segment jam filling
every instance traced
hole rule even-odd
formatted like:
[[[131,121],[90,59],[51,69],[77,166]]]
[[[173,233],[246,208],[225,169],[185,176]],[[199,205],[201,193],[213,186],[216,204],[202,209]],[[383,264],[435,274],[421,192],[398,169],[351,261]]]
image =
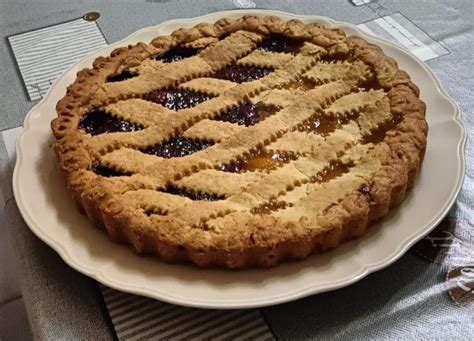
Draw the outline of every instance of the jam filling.
[[[253,66],[230,65],[221,69],[215,73],[212,77],[227,80],[238,83],[248,82],[252,81],[257,80],[267,75],[273,71],[273,69]]]
[[[136,77],[139,75],[137,73],[129,71],[130,70],[125,70],[120,73],[108,76],[106,82],[118,82],[126,80],[132,78]]]
[[[325,136],[333,132],[337,129],[341,128],[342,125],[347,124],[351,120],[358,118],[358,113],[352,112],[343,117],[329,116],[318,114],[320,113],[314,115],[309,119],[305,121],[296,127],[296,131],[307,132],[311,132]]]
[[[294,153],[275,152],[271,152],[266,150],[262,148],[252,153],[248,156],[228,164],[222,165],[219,169],[223,171],[236,173],[248,171],[252,172],[255,171],[259,171],[268,172],[276,169],[291,160],[295,160],[297,157]]]
[[[106,112],[101,110],[95,110],[85,114],[80,121],[79,128],[84,130],[87,133],[93,135],[97,135],[105,133],[118,132],[126,132],[137,131],[143,129],[142,127],[129,122],[118,118],[113,116]]]
[[[258,45],[258,48],[266,51],[275,52],[293,53],[294,54],[298,52],[303,45],[305,41],[287,37],[279,34],[271,34]]]
[[[271,115],[275,114],[280,108],[276,106],[272,105],[267,105],[261,102],[259,102],[256,104],[248,102],[233,107],[229,110],[221,114],[214,118],[214,120],[223,121],[233,123],[240,125],[250,126],[254,125],[260,121]]]
[[[162,61],[166,63],[169,63],[175,61],[181,60],[186,58],[191,57],[197,54],[199,50],[192,48],[178,46],[171,49],[160,55],[156,55],[152,57],[153,59]]]
[[[174,88],[176,89],[160,90],[155,90],[148,93],[144,96],[144,99],[164,106],[165,107],[172,110],[179,110],[193,107],[199,104],[212,98],[214,96],[190,90],[184,89]]]
[[[303,76],[300,76],[284,84],[279,87],[281,89],[292,90],[296,90],[307,91],[315,88],[316,86],[321,85],[321,83],[317,81],[307,77]]]
[[[183,196],[188,198],[192,200],[207,201],[215,201],[225,199],[225,197],[220,195],[209,193],[199,192],[173,186],[169,186],[162,190],[162,192],[163,192],[175,195]]]
[[[181,157],[192,154],[198,151],[205,149],[215,143],[211,141],[205,141],[193,139],[182,136],[176,136],[160,144],[153,146],[148,147],[142,150],[142,152],[166,158]]]
[[[127,176],[132,175],[129,173],[121,172],[106,166],[101,165],[99,162],[95,161],[92,165],[91,170],[98,175],[105,177]]]

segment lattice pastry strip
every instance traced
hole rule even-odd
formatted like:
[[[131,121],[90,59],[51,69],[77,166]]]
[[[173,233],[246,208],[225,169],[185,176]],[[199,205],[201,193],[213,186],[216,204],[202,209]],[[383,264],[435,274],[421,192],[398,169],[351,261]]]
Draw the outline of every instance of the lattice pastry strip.
[[[130,191],[123,194],[123,199],[127,201],[130,206],[143,211],[146,214],[157,214],[164,215],[179,209],[192,202],[192,200],[186,197],[179,196],[154,190],[144,189],[139,189],[135,191]],[[155,205],[154,202],[159,203],[159,205]]]
[[[348,123],[343,125],[338,129],[330,133],[325,137],[317,133],[300,131],[293,131],[286,134],[279,139],[267,146],[266,149],[272,152],[284,152],[305,155],[312,154],[316,155],[321,153],[320,147],[326,144],[341,144],[343,145],[347,143],[357,142],[360,138],[360,131],[357,122],[349,121]]]
[[[128,68],[132,73],[139,74],[155,73],[164,66],[167,64],[163,62],[155,60],[150,58],[151,59],[146,59],[142,61],[139,65],[132,67]]]
[[[369,67],[361,61],[357,61],[353,62],[343,61],[345,62],[321,62],[317,64],[312,68],[305,73],[305,76],[320,82],[328,82],[333,81],[339,79],[355,79],[361,82],[365,81],[369,77],[370,73]]]
[[[311,186],[306,186],[305,182],[317,173],[322,171],[328,164],[327,160],[337,160],[337,154],[346,152],[344,148],[350,147],[362,138],[363,131],[360,131],[359,125],[354,122],[350,122],[343,125],[340,129],[331,134],[325,139],[318,135],[301,132],[292,132],[285,135],[281,138],[266,148],[274,153],[283,150],[295,153],[305,154],[318,159],[309,158],[310,162],[304,162],[304,158],[289,162],[301,173],[306,174],[307,178],[297,179],[285,174],[284,178],[287,182],[283,185],[292,187],[296,183],[301,184],[302,182],[306,189],[305,191],[296,191],[304,196],[311,190]],[[373,111],[372,122],[372,126],[377,126],[384,123],[387,118],[383,116],[384,111],[382,106],[378,111]],[[257,183],[248,185],[258,191],[265,191]],[[265,176],[271,179],[270,182],[274,184],[280,182],[272,177],[275,172]],[[279,202],[284,204],[284,208],[288,204],[294,205],[285,201],[284,197],[278,198]],[[264,205],[264,201],[257,202],[252,202],[251,206],[254,208],[259,205]],[[352,164],[355,160],[343,159],[343,164]],[[314,162],[319,159],[323,159],[321,163]],[[288,194],[295,200],[295,194]],[[199,181],[196,181],[197,188],[199,188]],[[244,198],[249,203],[248,197]],[[288,172],[294,174],[297,172]],[[362,174],[359,170],[359,175]],[[337,149],[342,147],[344,149]],[[327,156],[325,152],[329,153]]]
[[[238,60],[237,63],[238,65],[249,66],[256,66],[261,67],[272,68],[276,69],[281,67],[289,61],[293,57],[289,54],[285,53],[278,53],[259,50],[255,50],[246,56]]]
[[[159,129],[152,127],[139,132],[121,133],[119,137],[115,134],[104,134],[93,137],[89,142],[89,147],[97,154],[114,148],[119,144],[130,146],[145,147],[149,145],[157,144],[169,137],[177,130],[184,130],[183,128],[202,119],[210,117],[228,109],[237,103],[241,102],[266,88],[271,88],[285,83],[297,76],[320,56],[296,56],[282,68],[274,72],[260,80],[236,85],[221,96],[204,102],[198,105],[193,108],[182,110],[172,118],[170,117],[172,124],[166,126]],[[116,103],[115,110],[121,110],[126,115],[134,115],[126,110],[130,107],[126,104],[127,100]],[[146,140],[147,144],[141,144],[141,142]]]
[[[268,145],[265,149],[274,155],[282,151],[293,153],[296,155],[314,155],[306,163],[300,160],[291,161],[299,171],[305,174],[308,178],[318,171],[312,168],[316,156],[316,151],[320,151],[321,147],[327,139],[327,144],[331,146],[335,145],[335,149],[330,149],[329,151],[342,151],[349,146],[360,137],[358,126],[353,122],[344,126],[340,129],[330,134],[326,139],[314,133],[298,132],[291,132],[284,135],[283,137]],[[206,170],[195,173],[174,183],[179,187],[190,188],[200,191],[211,193],[216,193],[227,197],[248,184],[250,180],[255,181],[251,186],[258,186],[257,181],[271,175],[262,171],[247,172],[239,174],[214,170]],[[217,178],[222,179],[214,184],[208,181],[210,174],[213,174],[213,179]],[[294,180],[291,176],[287,178],[288,182],[285,186],[291,185],[300,178]],[[305,165],[309,165],[310,169],[304,169]],[[318,155],[323,156],[324,152]]]
[[[232,161],[238,156],[243,154],[256,147],[260,141],[270,140],[272,136],[276,136],[280,131],[285,131],[298,124],[310,118],[317,109],[323,106],[335,96],[337,96],[337,87],[343,85],[341,94],[346,93],[351,89],[339,81],[324,85],[310,91],[306,94],[308,108],[301,107],[301,102],[294,107],[289,107],[282,110],[278,113],[253,127],[248,128],[240,133],[229,137],[221,144],[213,146],[205,150],[183,158],[165,160],[159,159],[155,162],[141,169],[140,173],[152,178],[157,187],[161,187],[167,182],[173,180],[176,175],[175,169],[181,169],[180,164],[187,164],[191,167],[208,168]],[[121,149],[110,157],[105,158],[107,164],[113,165],[114,160],[121,160],[125,158]],[[140,159],[140,154],[136,153],[133,157],[128,158],[135,161]],[[243,139],[249,143],[248,147],[242,146],[241,139]],[[113,168],[125,168],[122,164]],[[134,168],[134,162],[128,165]],[[219,160],[212,155],[219,155]],[[222,159],[226,154],[229,155],[226,159]],[[232,147],[238,144],[238,148]],[[129,154],[134,152],[128,151]]]
[[[350,94],[342,97],[335,102],[322,112],[321,120],[327,117],[334,117],[335,114],[342,115],[349,113],[359,112],[363,108],[370,106],[376,109],[371,109],[370,113],[361,113],[357,120],[361,125],[364,135],[368,134],[380,124],[391,118],[390,110],[387,111],[388,99],[383,97],[383,91],[377,91],[375,92]],[[232,135],[241,133],[244,128],[239,126],[228,123],[209,120],[203,120],[186,131],[184,135],[190,137],[200,139],[204,139],[206,135],[213,140],[220,141]],[[300,132],[293,133],[289,133],[270,145],[270,150],[282,150],[295,152],[300,151],[303,153],[309,148],[313,148],[312,140],[322,139],[317,135]],[[266,96],[260,96],[263,103],[277,105],[284,107],[296,96],[285,90],[273,90],[268,92]],[[277,92],[279,96],[283,93],[288,93],[288,101],[271,101],[269,94],[273,92]],[[384,103],[384,110],[377,110],[377,103]],[[285,148],[281,147],[271,148],[272,145],[279,146],[285,146]],[[295,146],[292,142],[296,142]]]
[[[329,113],[333,113],[340,114],[352,112],[359,111],[363,108],[368,105],[372,105],[381,100],[386,96],[383,90],[375,90],[377,91],[360,92],[352,93],[339,99],[333,103],[325,110]]]
[[[282,109],[276,114],[269,117],[257,125],[249,127],[240,134],[232,136],[213,146],[184,158],[163,160],[162,162],[158,162],[153,170],[153,174],[165,174],[172,180],[176,173],[170,174],[166,172],[172,169],[180,169],[179,164],[187,164],[191,167],[204,163],[211,167],[214,167],[231,162],[240,156],[254,149],[268,141],[269,142],[298,124],[310,118],[315,111],[338,97],[350,92],[351,86],[340,81],[324,85],[308,92],[306,96],[301,98],[301,102],[294,105],[294,106]]]
[[[163,177],[163,174],[167,174],[166,171],[172,171],[177,168],[179,169],[179,163],[189,164],[190,163],[200,167],[198,163],[207,164],[207,168],[212,166],[204,161],[210,157],[202,159],[201,154],[209,153],[209,150],[213,151],[212,147],[207,150],[196,153],[187,158],[186,157],[178,160],[157,160],[156,163],[150,165],[142,168],[140,173],[149,176],[161,179],[156,183],[160,187],[165,182],[173,179],[173,175],[168,173],[170,175]],[[113,157],[107,157],[105,159],[109,165],[113,164],[113,160],[121,160],[125,159],[130,160],[134,160],[139,159],[139,155],[135,153],[134,157],[124,157],[124,156],[120,149],[118,152],[113,154]],[[289,129],[289,127],[279,127],[277,122],[281,121],[279,114],[277,114],[269,119],[268,126],[273,128],[276,133],[279,129]],[[326,88],[336,86],[333,84],[327,84],[309,92],[307,96],[312,99],[316,97],[317,98],[316,94],[323,93]],[[309,109],[308,114],[299,120],[293,115],[287,119],[289,123],[301,122],[311,117],[313,111]],[[262,123],[254,127],[257,131],[256,135],[260,137],[262,136],[258,131],[269,131]],[[251,142],[252,138],[245,138],[245,134],[250,131],[242,131],[235,135],[233,135],[239,139],[243,138]],[[227,152],[231,151],[232,142],[229,145],[224,147]],[[237,150],[235,155],[241,155],[246,151],[245,150]],[[315,110],[322,104],[318,104],[316,101],[310,105],[316,105],[313,110]],[[290,107],[285,110],[290,113],[295,109]],[[323,97],[322,106],[328,100]],[[135,163],[129,163],[129,166],[135,167]],[[195,159],[195,162],[190,162],[190,159]],[[299,108],[300,112],[305,112],[300,108]],[[222,154],[218,149],[218,154]],[[171,162],[171,166],[166,165]],[[127,170],[133,172],[130,168]],[[212,163],[212,155],[210,158]]]
[[[289,219],[293,216],[306,212],[304,215],[311,218],[316,217],[331,205],[339,202],[345,197],[359,190],[362,186],[370,181],[376,171],[380,169],[387,154],[388,146],[383,144],[372,147],[364,146],[354,148],[355,152],[353,156],[347,156],[345,162],[353,162],[354,166],[350,168],[349,172],[333,179],[328,182],[318,183],[311,183],[307,185],[305,195],[298,200],[294,197],[292,198],[293,204],[287,209],[275,212],[275,216]],[[323,197],[320,196],[322,190],[331,194]],[[279,198],[284,201],[285,197]]]
[[[171,117],[174,113],[173,111],[155,103],[138,98],[136,99],[130,99],[125,101],[121,101],[105,106],[105,111],[132,123],[138,124],[146,128],[147,127],[160,124]]]
[[[296,154],[314,154],[319,148],[324,141],[323,137],[313,133],[302,132],[295,131],[286,134],[276,141],[267,146],[266,149],[273,153],[280,151],[290,152]],[[204,123],[202,129],[200,128],[201,134],[192,132],[188,135],[196,137],[205,136],[205,131],[219,132],[215,140],[221,140],[231,134],[235,134],[245,128],[230,124],[207,120],[200,123]],[[206,178],[207,174],[200,177],[201,172],[192,175],[192,180],[179,182],[182,186],[188,184],[188,187],[191,183],[193,188],[213,193],[217,192],[223,194],[229,194],[222,190],[222,186],[216,186],[219,190],[213,189],[207,186]],[[342,130],[333,133],[327,140],[339,139],[339,135],[346,131],[355,136],[359,133],[357,125],[352,124],[342,126]],[[233,190],[241,185],[241,181],[234,174],[222,173],[222,174],[229,174],[226,178],[226,183],[234,183],[239,184],[232,186]],[[225,128],[233,128],[227,132]],[[205,187],[199,186],[202,182]],[[233,131],[237,128],[237,132]],[[357,140],[361,137],[359,136]]]
[[[287,186],[291,186],[294,182],[298,182],[306,178],[300,178],[295,179],[288,175],[295,173],[293,167],[288,172],[284,166],[281,170],[273,171],[272,176],[269,176],[269,184],[273,184],[278,181],[275,179],[282,179],[279,181],[284,181],[284,185],[282,189],[286,188]],[[146,175],[150,176],[155,179],[158,178],[160,179],[157,185],[163,185],[167,180],[156,176],[165,174],[165,172],[162,168],[157,171],[157,167],[165,165],[167,160],[160,160],[155,164],[151,164],[142,169],[140,173]],[[311,92],[307,94],[312,98],[317,98],[317,93],[324,93],[325,88],[329,87],[334,85],[329,84],[324,86],[319,89],[314,90],[314,94]],[[341,143],[343,140],[339,137],[340,133],[339,132],[334,135],[336,136],[335,140],[337,146],[342,147],[346,146],[350,141],[345,142]],[[300,122],[312,116],[311,111],[300,120],[296,120],[296,122]],[[336,146],[332,147],[333,144],[328,144],[331,148],[327,150],[332,153],[338,150]],[[199,153],[196,153],[190,156],[190,158],[197,158],[197,160],[204,160],[200,157]],[[189,161],[184,158],[177,160],[170,160],[170,161],[187,163]],[[258,190],[260,193],[264,193],[264,187],[257,186],[253,188]],[[288,119],[288,123],[295,124],[294,116],[293,114],[292,119]],[[302,170],[304,168],[304,164],[301,160],[298,164]],[[265,197],[258,202],[262,204],[265,200],[269,200],[269,197]],[[272,187],[277,189],[277,193],[272,193],[273,196],[282,190],[275,186]],[[117,159],[123,159],[123,155],[118,154]],[[229,198],[230,202],[234,202],[238,199],[234,198],[230,199]],[[169,168],[174,169],[179,166],[176,164]],[[199,188],[199,185],[196,181],[196,187],[194,188]],[[323,102],[327,101],[323,96],[322,101]],[[184,212],[184,216],[186,216],[185,209],[181,210]],[[289,108],[286,110],[290,111],[294,108]],[[130,157],[128,158],[134,161],[134,158]],[[319,104],[311,103],[318,106],[319,108]],[[274,126],[271,122],[269,126]],[[264,186],[264,182],[261,182],[262,186]],[[200,153],[205,153],[206,153],[207,150]],[[310,160],[309,162],[313,162],[315,160]],[[288,167],[292,167],[291,163]],[[304,177],[310,176],[308,175],[304,175]],[[334,153],[333,157],[337,156]],[[280,176],[279,172],[283,173]],[[230,150],[227,147],[226,150]]]
[[[317,155],[311,155],[307,157],[303,157],[284,165],[268,174],[262,176],[234,195],[230,196],[226,201],[226,208],[230,210],[240,210],[249,211],[254,208],[267,202],[271,199],[280,195],[281,192],[294,188],[296,184],[300,185],[303,183],[310,181],[311,177],[319,172],[333,160],[337,159],[339,153],[343,153],[349,148],[351,148],[354,142],[354,136],[346,132],[338,131],[328,138],[325,144],[320,145],[322,152]],[[176,213],[181,214],[176,218],[185,219],[188,210],[184,209]],[[195,182],[193,188],[200,188],[199,180],[204,178],[198,178],[199,172],[194,178]],[[187,209],[194,210],[191,204]],[[199,219],[204,219],[207,217],[201,215]],[[200,205],[197,202],[193,205]],[[218,212],[216,207],[216,213]]]
[[[221,95],[232,88],[236,85],[235,83],[227,80],[212,78],[200,77],[202,78],[196,78],[186,82],[180,84],[179,88],[187,89],[199,92],[211,94],[215,96]]]
[[[193,78],[198,75],[209,75],[226,65],[235,61],[255,48],[257,42],[261,40],[261,36],[250,32],[243,31],[232,34],[220,43],[205,49],[198,55],[186,59],[163,65],[157,68],[149,69],[148,72],[131,79],[118,83],[107,83],[99,89],[95,96],[96,100],[102,103],[107,103],[125,97],[130,97],[137,94],[143,94],[157,89],[166,88],[174,85],[181,81]]]
[[[238,134],[245,130],[246,127],[235,124],[227,122],[206,119],[197,123],[188,129],[183,133],[183,136],[191,138],[203,140],[208,139],[217,142],[219,142],[230,136]]]
[[[305,217],[309,222],[306,226],[316,228],[320,226],[317,222],[318,217],[333,205],[339,203],[346,197],[358,191],[381,166],[381,161],[373,157],[381,155],[377,149],[383,148],[383,145],[367,150],[363,147],[361,152],[366,152],[362,157],[364,162],[357,163],[349,169],[349,172],[334,178],[327,182],[310,182],[303,184],[305,190],[296,191],[294,194],[302,195],[301,198],[293,197],[291,201],[285,202],[285,196],[279,198],[283,204],[282,208],[269,213],[283,221],[293,221],[297,217]],[[247,212],[238,211],[205,222],[208,229],[214,230],[219,232],[225,230],[226,224],[230,221],[236,220],[237,217],[244,222],[251,218]],[[323,192],[329,194],[321,195]]]
[[[183,188],[189,188],[206,193],[210,193],[217,194],[221,196],[228,197],[238,192],[243,188],[253,183],[257,183],[267,175],[261,172],[247,172],[239,174],[237,173],[225,172],[213,169],[207,169],[183,178],[175,182],[175,186]],[[207,180],[212,178],[212,182]]]

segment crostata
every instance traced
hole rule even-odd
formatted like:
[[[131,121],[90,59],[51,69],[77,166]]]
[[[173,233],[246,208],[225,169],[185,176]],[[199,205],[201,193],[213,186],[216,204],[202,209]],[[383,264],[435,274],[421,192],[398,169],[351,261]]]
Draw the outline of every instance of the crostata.
[[[157,37],[148,44],[143,43],[114,50],[109,57],[96,58],[92,68],[82,70],[57,105],[57,118],[51,123],[56,140],[54,148],[69,189],[78,205],[97,226],[105,229],[113,240],[130,244],[137,253],[153,253],[168,262],[190,261],[202,267],[213,266],[232,268],[275,265],[287,259],[302,259],[315,252],[333,248],[342,242],[362,235],[369,224],[385,216],[390,208],[401,202],[420,169],[426,145],[425,105],[419,98],[419,90],[406,73],[378,47],[359,37],[347,35],[341,30],[295,20],[285,21],[275,17],[244,16],[238,19],[222,19],[213,24],[203,23],[189,29],[180,29],[167,36]]]

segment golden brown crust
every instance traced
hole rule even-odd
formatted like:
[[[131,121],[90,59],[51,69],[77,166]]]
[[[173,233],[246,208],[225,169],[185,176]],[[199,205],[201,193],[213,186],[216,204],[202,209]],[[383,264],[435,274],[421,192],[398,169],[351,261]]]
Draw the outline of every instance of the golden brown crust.
[[[420,92],[405,72],[398,69],[397,63],[379,48],[358,37],[346,37],[342,31],[293,20],[285,22],[276,17],[245,16],[239,19],[223,19],[213,24],[200,24],[193,28],[177,30],[169,36],[156,38],[150,43],[116,49],[107,57],[96,58],[92,69],[82,70],[57,105],[58,116],[51,124],[57,140],[54,148],[69,189],[78,205],[96,225],[106,230],[112,239],[130,244],[137,253],[152,253],[169,262],[190,261],[200,266],[217,266],[231,268],[275,265],[287,259],[301,259],[317,251],[322,251],[363,234],[368,224],[383,217],[403,200],[407,189],[412,185],[421,165],[426,144],[425,104],[418,97]],[[263,146],[268,150],[297,154],[298,158],[268,172],[227,173],[213,169],[243,158]],[[91,136],[78,129],[81,116],[96,107],[105,108],[111,114],[144,127],[142,131]],[[216,97],[192,108],[175,112],[139,98],[148,91],[176,87],[210,93]],[[138,149],[160,143],[180,133],[196,139],[210,138],[217,143],[213,146],[183,158],[164,159],[142,153]],[[211,119],[236,104],[253,98],[281,109],[254,126],[244,127]],[[239,64],[275,68],[274,72],[256,81],[241,84],[210,78],[215,71],[235,62]],[[255,50],[255,46],[270,32],[307,41],[296,56]],[[338,129],[322,135],[298,130],[316,112],[323,117],[341,119],[344,123]],[[181,61],[167,64],[148,58],[178,45],[203,49],[199,54]],[[226,196],[224,200],[210,202],[194,200],[158,191],[169,185]],[[90,170],[95,159],[116,170],[134,175],[125,177],[103,178]],[[138,71],[140,76],[119,83],[106,83],[107,77],[126,69]],[[315,175],[325,176],[328,165],[338,160],[344,164],[345,171],[327,180],[315,180]],[[302,75],[318,84],[316,88],[305,91],[286,87]],[[359,84],[372,77],[381,86],[380,90],[357,91]],[[268,214],[254,214],[255,209],[276,201],[285,204]],[[392,124],[378,142],[367,137],[388,123]],[[345,62],[328,63],[324,58],[338,58],[343,54]],[[355,113],[357,118],[345,122]]]

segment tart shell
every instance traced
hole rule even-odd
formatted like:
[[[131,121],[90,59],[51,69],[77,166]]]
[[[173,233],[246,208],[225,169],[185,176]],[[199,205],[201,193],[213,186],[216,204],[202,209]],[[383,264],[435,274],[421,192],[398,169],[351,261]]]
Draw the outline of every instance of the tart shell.
[[[78,206],[96,226],[105,230],[114,241],[131,245],[135,252],[142,254],[153,254],[168,262],[191,262],[201,267],[213,266],[236,269],[254,266],[264,267],[273,266],[290,259],[302,259],[314,253],[334,248],[343,242],[363,235],[368,225],[383,218],[391,208],[398,206],[403,200],[408,189],[412,187],[421,166],[426,146],[427,124],[425,118],[426,105],[419,99],[419,89],[411,81],[407,73],[398,69],[396,61],[385,55],[380,48],[358,37],[347,37],[341,30],[324,28],[314,24],[304,24],[298,20],[283,21],[276,17],[245,16],[239,19],[223,19],[213,24],[202,24],[190,29],[180,29],[169,36],[156,38],[149,44],[142,43],[114,50],[109,57],[98,57],[91,68],[80,71],[75,82],[68,87],[66,95],[58,103],[56,109],[58,116],[51,124],[56,140],[54,147],[60,168],[66,179],[67,186]],[[356,57],[370,67],[387,93],[392,113],[403,117],[383,141],[390,149],[390,155],[368,185],[369,191],[356,191],[326,210],[317,229],[313,226],[310,218],[302,216],[297,220],[283,223],[273,216],[257,216],[251,221],[234,221],[233,232],[218,236],[202,229],[185,228],[174,220],[163,218],[157,228],[153,220],[124,203],[120,195],[124,190],[137,188],[133,184],[117,179],[113,184],[90,171],[95,158],[84,141],[84,133],[78,129],[80,119],[90,107],[94,106],[94,97],[109,76],[138,65],[145,59],[179,45],[200,46],[239,29],[260,34],[278,33],[294,37],[310,37],[317,44],[334,54],[348,53]]]

